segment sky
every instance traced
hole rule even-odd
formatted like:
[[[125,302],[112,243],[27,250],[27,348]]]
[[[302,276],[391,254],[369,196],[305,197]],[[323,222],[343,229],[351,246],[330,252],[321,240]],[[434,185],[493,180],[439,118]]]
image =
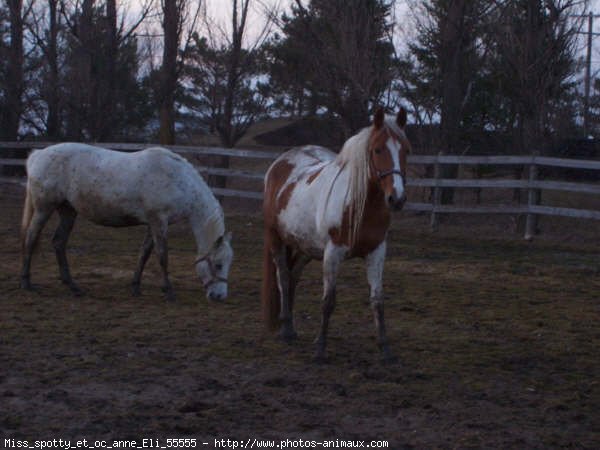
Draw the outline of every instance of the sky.
[[[254,42],[263,29],[265,11],[272,13],[278,10],[279,14],[289,9],[294,0],[254,0],[251,8],[247,38],[248,42]],[[220,30],[228,30],[231,19],[231,10],[232,0],[203,0],[207,15],[213,24],[213,28]],[[593,19],[593,32],[599,35],[593,36],[592,57],[592,73],[600,77],[600,0],[589,0],[590,10],[599,16]],[[396,4],[396,21],[399,27],[398,39],[397,45],[404,41],[411,32],[410,20],[403,20],[404,15],[410,14],[407,0],[399,0]],[[128,15],[134,18],[142,3],[146,0],[123,0],[122,5],[130,11]],[[585,56],[586,42],[587,36],[582,33],[580,44],[580,53],[583,60]],[[587,24],[585,24],[582,31],[587,31]],[[309,0],[303,0],[305,4]]]

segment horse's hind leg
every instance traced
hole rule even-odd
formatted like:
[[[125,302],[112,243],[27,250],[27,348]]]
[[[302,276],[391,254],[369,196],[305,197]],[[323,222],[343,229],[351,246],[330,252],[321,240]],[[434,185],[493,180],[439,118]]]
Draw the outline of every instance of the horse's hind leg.
[[[337,246],[330,241],[325,248],[323,260],[323,284],[322,317],[320,330],[315,342],[317,346],[315,356],[316,362],[323,362],[326,358],[326,345],[329,321],[331,315],[335,309],[336,295],[336,279],[339,269],[340,262],[343,260],[347,250],[346,248]]]
[[[165,294],[167,301],[175,301],[175,296],[168,275],[168,257],[167,234],[168,225],[167,220],[158,219],[150,224],[150,228],[151,230],[155,248],[163,274],[163,285],[162,289]]]
[[[290,258],[289,269],[290,267],[289,286],[289,309],[293,314],[293,310],[295,299],[296,287],[300,279],[303,270],[306,265],[310,262],[311,258],[303,254],[299,253]]]
[[[139,256],[138,265],[134,274],[132,282],[132,295],[137,296],[141,295],[140,289],[141,277],[146,263],[153,249],[154,245],[151,229],[152,228],[148,227],[140,252]]]
[[[389,349],[386,333],[384,318],[384,300],[382,286],[382,279],[386,248],[385,240],[372,252],[367,256],[366,260],[367,276],[370,289],[370,302],[373,313],[377,335],[377,342],[380,349],[383,361],[387,362],[391,362],[395,360]]]
[[[52,241],[54,247],[59,268],[60,280],[69,287],[74,294],[81,295],[82,291],[72,280],[66,255],[66,247],[68,239],[74,225],[78,213],[67,203],[60,205],[57,209],[59,214],[60,220],[59,224],[54,234]]]
[[[39,238],[40,233],[53,211],[52,207],[47,209],[36,209],[29,224],[25,233],[22,251],[23,253],[23,257],[20,286],[24,289],[31,290],[32,286],[30,280],[30,268],[33,251]]]
[[[288,257],[289,248],[281,243],[278,248],[273,252],[273,259],[276,270],[277,283],[280,295],[280,313],[279,318],[281,322],[280,336],[284,340],[289,342],[297,337],[293,324],[293,318],[290,303],[290,270],[288,264]]]

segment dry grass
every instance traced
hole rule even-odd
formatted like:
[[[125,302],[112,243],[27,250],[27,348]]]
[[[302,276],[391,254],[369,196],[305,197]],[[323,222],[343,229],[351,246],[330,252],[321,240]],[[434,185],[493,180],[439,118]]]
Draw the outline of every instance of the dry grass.
[[[385,275],[387,325],[392,347],[401,363],[384,367],[378,360],[362,262],[346,262],[339,279],[338,305],[332,320],[329,346],[330,362],[322,366],[312,364],[313,339],[319,323],[320,270],[316,262],[308,267],[297,298],[296,318],[300,339],[291,347],[263,334],[258,318],[262,233],[259,216],[228,214],[227,225],[234,233],[235,263],[230,278],[230,297],[224,304],[207,302],[192,269],[194,254],[192,237],[183,226],[171,229],[170,271],[179,301],[175,305],[163,302],[158,265],[152,258],[142,283],[143,297],[129,297],[128,286],[144,230],[100,228],[80,220],[68,248],[74,279],[89,292],[82,298],[73,298],[58,281],[48,226],[33,267],[32,281],[40,286],[39,294],[18,291],[19,247],[17,240],[20,204],[5,198],[0,223],[3,251],[0,260],[1,315],[0,322],[0,435],[5,438],[82,437],[93,439],[188,436],[221,437],[388,439],[392,448],[515,448],[600,447],[600,361],[597,354],[600,343],[600,245],[596,228],[586,222],[577,235],[573,223],[546,225],[548,233],[530,244],[508,230],[509,219],[489,224],[448,221],[437,235],[425,232],[426,217],[395,217]],[[567,226],[572,237],[556,241],[564,232]]]

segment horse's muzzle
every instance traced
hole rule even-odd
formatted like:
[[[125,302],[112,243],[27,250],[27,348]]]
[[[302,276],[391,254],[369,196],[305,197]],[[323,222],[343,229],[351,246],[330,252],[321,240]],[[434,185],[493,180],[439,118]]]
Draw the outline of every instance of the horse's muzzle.
[[[208,295],[209,300],[214,301],[222,301],[226,299],[226,294],[221,293],[217,292],[210,292],[206,295]]]
[[[407,198],[405,193],[398,197],[395,193],[390,195],[389,195],[387,199],[388,205],[390,209],[397,210],[401,210],[406,202]]]
[[[220,302],[226,300],[228,294],[227,281],[219,280],[212,284],[207,290],[207,298],[212,301],[216,301]]]

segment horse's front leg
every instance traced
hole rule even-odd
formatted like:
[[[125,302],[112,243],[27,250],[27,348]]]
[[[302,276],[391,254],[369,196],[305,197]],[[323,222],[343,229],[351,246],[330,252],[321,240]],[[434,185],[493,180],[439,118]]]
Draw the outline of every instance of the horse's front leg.
[[[326,359],[326,345],[329,321],[331,315],[335,309],[336,295],[336,279],[341,261],[343,260],[347,252],[347,248],[338,246],[329,241],[325,249],[323,259],[323,287],[322,310],[322,319],[319,333],[315,341],[316,345],[315,361],[322,362]]]
[[[153,249],[154,245],[152,233],[150,227],[148,227],[140,252],[139,256],[138,265],[134,273],[132,281],[132,296],[139,296],[141,293],[140,289],[141,279],[142,274],[146,263]]]
[[[150,224],[154,245],[163,274],[163,285],[162,289],[165,295],[167,301],[175,301],[175,296],[168,274],[168,256],[167,233],[168,225],[167,220],[157,220]]]
[[[370,304],[373,311],[375,324],[377,335],[377,342],[381,352],[382,361],[389,362],[394,361],[394,358],[390,351],[387,339],[384,318],[384,301],[382,285],[382,280],[385,256],[386,252],[386,243],[384,240],[379,246],[366,257],[366,261],[367,277],[370,288]]]
[[[83,291],[79,287],[72,279],[70,272],[66,254],[66,246],[77,216],[77,212],[68,204],[59,206],[58,211],[60,218],[59,224],[54,234],[52,241],[55,250],[61,281],[68,286],[75,295],[82,295]]]

